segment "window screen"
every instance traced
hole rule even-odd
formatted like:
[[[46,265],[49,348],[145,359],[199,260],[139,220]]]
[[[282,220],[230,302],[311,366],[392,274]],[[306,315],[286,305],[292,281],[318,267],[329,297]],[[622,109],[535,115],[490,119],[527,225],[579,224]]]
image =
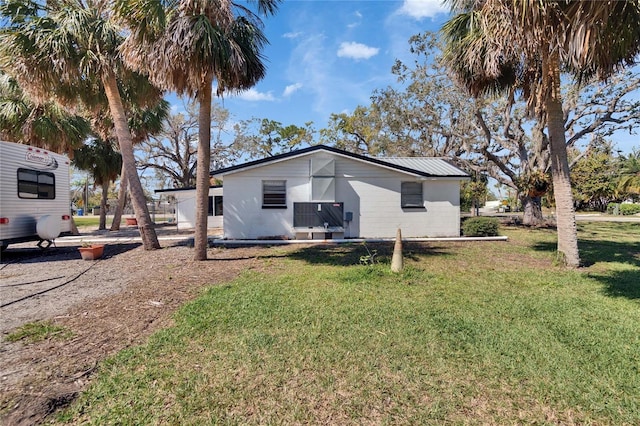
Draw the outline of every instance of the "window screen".
[[[422,189],[423,186],[421,182],[401,182],[401,208],[424,208],[423,200],[423,196]]]
[[[55,176],[53,173],[20,168],[17,173],[18,185],[18,197],[21,198],[46,199],[55,199]]]
[[[263,186],[263,208],[286,208],[286,180],[266,180],[262,182]]]

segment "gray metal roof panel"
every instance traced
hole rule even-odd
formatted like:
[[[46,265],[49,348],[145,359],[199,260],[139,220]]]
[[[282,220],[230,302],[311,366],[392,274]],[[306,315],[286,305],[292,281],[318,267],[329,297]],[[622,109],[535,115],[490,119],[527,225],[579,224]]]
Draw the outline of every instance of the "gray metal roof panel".
[[[444,159],[440,158],[426,157],[381,157],[380,160],[386,162],[398,165],[407,168],[423,172],[435,176],[453,176],[468,177],[467,173],[455,166],[451,164]]]

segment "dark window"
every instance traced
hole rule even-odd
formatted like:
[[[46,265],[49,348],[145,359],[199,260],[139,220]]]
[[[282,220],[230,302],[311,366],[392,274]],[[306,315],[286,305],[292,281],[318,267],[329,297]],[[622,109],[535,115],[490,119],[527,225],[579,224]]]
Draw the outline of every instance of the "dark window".
[[[214,215],[217,216],[222,216],[223,214],[223,196],[214,196]]]
[[[423,186],[421,182],[401,182],[401,208],[424,208],[422,188]]]
[[[263,186],[263,208],[286,208],[286,180],[266,180],[262,182]]]
[[[46,199],[55,199],[55,176],[53,173],[20,168],[17,173],[18,185],[18,197],[21,198]]]
[[[223,196],[209,196],[208,201],[208,216],[223,216]]]

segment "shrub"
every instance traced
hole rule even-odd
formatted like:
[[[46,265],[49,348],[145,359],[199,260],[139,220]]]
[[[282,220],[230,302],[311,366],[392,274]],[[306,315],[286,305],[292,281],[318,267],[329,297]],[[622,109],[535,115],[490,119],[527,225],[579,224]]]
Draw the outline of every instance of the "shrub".
[[[640,213],[640,204],[620,204],[620,214],[623,215],[633,215],[639,213]]]
[[[606,213],[609,214],[619,214],[619,206],[621,206],[617,203],[608,203],[606,209]]]
[[[498,227],[499,223],[496,218],[482,217],[473,217],[465,220],[462,225],[462,231],[464,236],[475,237],[498,236]]]

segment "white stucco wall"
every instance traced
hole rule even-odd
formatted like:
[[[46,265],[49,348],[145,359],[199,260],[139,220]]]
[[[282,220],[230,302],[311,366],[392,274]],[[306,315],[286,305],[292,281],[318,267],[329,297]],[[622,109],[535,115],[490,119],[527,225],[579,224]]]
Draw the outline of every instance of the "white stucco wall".
[[[310,162],[311,156],[333,157],[335,161],[335,202],[344,202],[344,212],[353,212],[353,221],[345,224],[345,238],[357,238],[394,237],[399,226],[404,237],[428,237],[459,236],[460,213],[459,208],[459,180],[447,178],[425,179],[330,153],[317,152],[307,156],[287,159],[278,163],[264,165],[248,170],[234,172],[224,176],[224,237],[230,239],[252,239],[276,237],[294,238],[293,217],[293,203],[311,201]],[[286,180],[287,190],[287,209],[262,209],[262,180]],[[423,185],[424,209],[401,209],[401,185],[403,181],[420,181]]]
[[[176,214],[177,228],[180,230],[195,229],[195,214],[196,210],[195,205],[196,189],[191,189],[189,190],[182,190],[173,192],[170,194],[176,197]],[[223,216],[208,216],[208,228],[222,228],[223,224]],[[209,196],[219,196],[223,195],[223,188],[209,188]],[[223,207],[226,200],[223,199]]]

